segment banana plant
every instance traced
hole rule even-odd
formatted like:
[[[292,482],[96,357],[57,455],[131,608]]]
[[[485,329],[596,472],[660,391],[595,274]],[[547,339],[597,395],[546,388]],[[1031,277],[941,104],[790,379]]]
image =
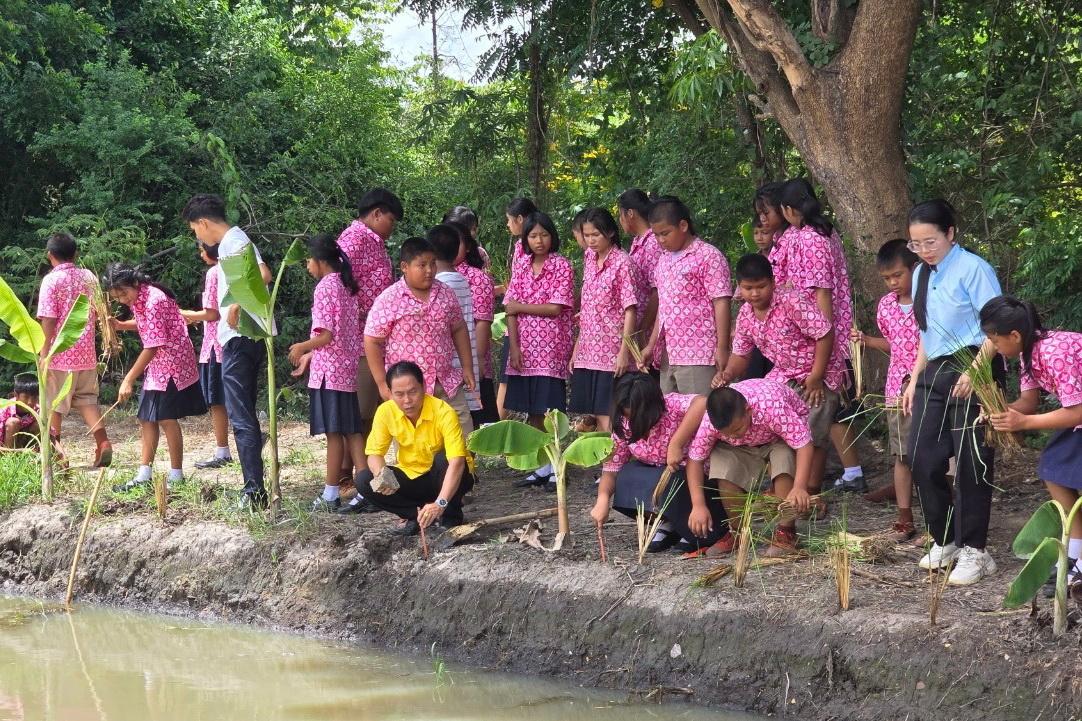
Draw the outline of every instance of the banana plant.
[[[1068,511],[1057,500],[1048,501],[1038,508],[1016,536],[1011,549],[1018,556],[1029,560],[1011,584],[1004,602],[1005,607],[1012,608],[1021,606],[1033,599],[1047,579],[1052,568],[1058,563],[1053,610],[1053,634],[1060,637],[1067,631],[1067,599],[1068,547],[1070,532],[1074,518],[1082,506],[1082,497]]]
[[[560,550],[570,534],[566,488],[566,468],[568,463],[583,467],[596,466],[612,453],[613,443],[609,433],[597,432],[581,434],[564,447],[562,443],[571,432],[567,415],[559,410],[549,410],[544,417],[544,431],[519,421],[505,420],[486,426],[471,433],[468,440],[468,448],[474,453],[484,456],[503,456],[510,467],[519,470],[531,470],[546,464],[552,464],[556,478],[558,510],[558,531],[553,550]]]
[[[280,469],[278,447],[277,413],[279,396],[275,372],[274,331],[274,309],[286,268],[306,260],[306,247],[301,239],[295,239],[288,249],[282,261],[272,288],[268,289],[263,280],[253,246],[248,244],[241,254],[220,258],[220,263],[229,285],[229,290],[222,305],[238,304],[244,312],[239,314],[237,331],[243,336],[264,342],[267,354],[268,407],[268,428],[270,453],[269,474],[270,507],[272,516],[276,516],[281,509]]]
[[[70,391],[72,383],[72,373],[67,373],[65,381],[55,398],[49,398],[47,378],[52,359],[58,354],[70,349],[82,336],[89,318],[90,303],[87,296],[79,295],[57,332],[51,344],[46,350],[46,337],[41,324],[35,320],[5,280],[0,277],[0,321],[7,325],[11,340],[0,338],[0,356],[14,363],[32,365],[38,381],[39,391],[39,403],[36,409],[9,399],[0,400],[0,408],[14,403],[24,408],[35,418],[39,433],[38,442],[42,475],[42,496],[51,501],[53,494],[53,462],[50,438],[50,420],[53,412]]]

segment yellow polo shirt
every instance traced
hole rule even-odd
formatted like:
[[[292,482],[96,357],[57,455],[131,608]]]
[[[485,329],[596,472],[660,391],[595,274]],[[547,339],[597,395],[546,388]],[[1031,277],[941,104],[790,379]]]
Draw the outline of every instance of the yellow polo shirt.
[[[393,401],[385,401],[378,408],[373,418],[372,429],[368,437],[365,451],[367,455],[385,456],[393,439],[398,442],[397,467],[401,469],[412,479],[424,474],[432,468],[434,456],[443,450],[448,459],[465,456],[470,473],[474,471],[472,458],[467,454],[460,424],[455,410],[444,401],[426,394],[418,421],[415,426]]]

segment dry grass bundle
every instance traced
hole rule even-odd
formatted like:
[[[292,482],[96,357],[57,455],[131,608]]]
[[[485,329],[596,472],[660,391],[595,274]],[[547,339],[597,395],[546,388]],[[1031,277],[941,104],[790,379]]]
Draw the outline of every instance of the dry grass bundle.
[[[156,475],[152,478],[155,506],[159,519],[164,521],[168,504],[168,487],[165,478],[160,475]]]
[[[638,563],[642,565],[651,540],[656,534],[664,519],[663,515],[665,511],[672,502],[683,483],[682,480],[675,484],[669,484],[670,469],[665,469],[659,482],[659,487],[664,483],[665,496],[662,503],[654,503],[654,513],[648,520],[645,505],[637,502],[636,526],[638,537]],[[655,498],[658,494],[657,488],[655,489]]]
[[[643,365],[644,358],[641,350],[638,344],[632,335],[624,334],[622,338],[622,342],[627,348],[637,368]]]
[[[842,543],[832,548],[830,554],[831,562],[835,576],[840,610],[848,610],[850,601],[850,582],[851,578],[850,569],[851,557],[848,543]]]
[[[663,471],[655,488],[652,495],[652,503],[653,507],[657,508],[661,500],[663,494],[666,490],[672,475],[672,468],[666,467]]]
[[[108,361],[119,354],[122,348],[121,342],[110,321],[112,313],[108,303],[100,286],[96,285],[93,296],[90,300],[93,309],[95,313],[102,343],[102,356],[104,361]]]
[[[950,574],[954,566],[954,561],[951,561],[947,566],[939,571],[941,578],[936,578],[934,569],[929,569],[929,614],[930,622],[933,627],[937,625],[937,616],[942,597],[948,584]]]
[[[713,585],[719,580],[734,571],[734,564],[722,563],[711,569],[697,579],[692,585],[696,587],[708,587]],[[748,565],[747,571],[779,564],[792,562],[804,558],[803,554],[790,555],[792,556],[759,559]]]
[[[849,342],[850,357],[854,375],[854,398],[859,399],[863,396],[864,386],[864,342],[851,340]]]
[[[749,566],[751,550],[753,543],[753,539],[751,531],[750,523],[743,523],[737,535],[735,556],[733,565],[734,585],[739,588],[743,587]]]

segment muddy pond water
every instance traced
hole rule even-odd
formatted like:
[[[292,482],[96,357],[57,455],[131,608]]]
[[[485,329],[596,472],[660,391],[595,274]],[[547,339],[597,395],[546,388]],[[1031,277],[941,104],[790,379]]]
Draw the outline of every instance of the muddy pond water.
[[[444,664],[436,653],[433,657],[410,657],[246,627],[83,607],[69,616],[51,604],[25,599],[0,599],[0,721],[298,721],[346,719],[368,721],[476,720],[481,721],[646,721],[751,721],[751,717],[680,704],[632,704],[626,694],[584,689],[538,679],[472,671]]]

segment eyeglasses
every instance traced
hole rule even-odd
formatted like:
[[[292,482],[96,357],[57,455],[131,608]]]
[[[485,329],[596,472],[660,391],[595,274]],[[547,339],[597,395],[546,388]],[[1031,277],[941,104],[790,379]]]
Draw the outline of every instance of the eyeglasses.
[[[930,250],[940,243],[940,239],[932,239],[934,240],[918,241],[910,241],[907,245],[908,249],[914,252],[919,252],[922,250]]]

